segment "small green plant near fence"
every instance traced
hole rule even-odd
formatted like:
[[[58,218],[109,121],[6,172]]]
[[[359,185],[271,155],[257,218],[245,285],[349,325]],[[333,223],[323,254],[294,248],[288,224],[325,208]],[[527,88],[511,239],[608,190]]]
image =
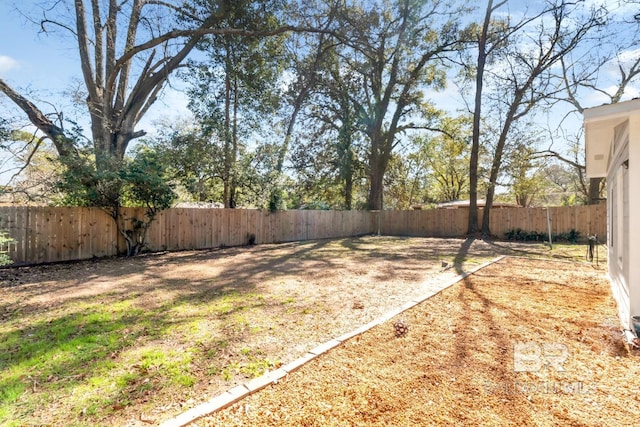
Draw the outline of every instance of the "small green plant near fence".
[[[538,241],[542,242],[548,240],[548,235],[546,232],[526,231],[519,228],[509,230],[504,234],[508,241],[520,241],[524,242],[529,241]],[[572,228],[570,231],[552,235],[552,242],[559,242],[578,243],[580,236],[580,232]]]
[[[534,231],[526,231],[519,228],[515,229],[511,229],[505,233],[505,237],[510,241],[544,241],[548,238],[546,233]]]
[[[574,243],[578,243],[578,241],[580,237],[580,232],[574,229],[572,229],[568,232],[561,233],[555,236],[553,236],[554,241],[565,242]]]
[[[6,234],[3,230],[0,234],[0,267],[11,264],[13,262],[8,254],[8,246],[15,241]]]

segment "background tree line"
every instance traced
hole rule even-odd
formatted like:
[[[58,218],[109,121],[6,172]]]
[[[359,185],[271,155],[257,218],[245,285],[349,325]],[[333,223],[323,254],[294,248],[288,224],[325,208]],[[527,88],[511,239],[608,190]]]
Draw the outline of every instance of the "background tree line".
[[[81,84],[67,95],[77,103],[78,114],[64,114],[46,102],[36,102],[0,78],[0,91],[13,109],[6,109],[0,118],[0,135],[6,167],[13,165],[17,171],[3,190],[25,201],[101,206],[111,214],[134,255],[144,246],[144,231],[157,212],[178,200],[214,202],[228,208],[401,209],[461,199],[470,199],[469,233],[489,233],[490,206],[498,199],[520,205],[594,203],[601,197],[603,182],[585,180],[580,115],[596,94],[613,103],[631,95],[640,69],[637,16],[640,10],[637,0],[622,0],[616,7],[581,1],[551,0],[523,6],[522,2],[489,0],[478,10],[463,2],[432,0],[314,0],[301,3],[278,0],[236,1],[66,0],[53,3],[40,11],[26,11],[45,32],[70,34],[77,50]],[[152,133],[139,127],[172,82],[186,89],[189,112],[159,121]],[[141,205],[147,208],[146,217],[127,222],[120,216],[120,206]],[[476,229],[479,198],[486,199],[481,230]]]

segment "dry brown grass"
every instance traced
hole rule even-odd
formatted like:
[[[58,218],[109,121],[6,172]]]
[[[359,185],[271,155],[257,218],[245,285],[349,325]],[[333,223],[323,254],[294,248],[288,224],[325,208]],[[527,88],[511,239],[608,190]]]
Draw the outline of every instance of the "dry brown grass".
[[[639,425],[640,419],[640,355],[637,350],[630,353],[622,341],[608,284],[602,272],[585,265],[508,258],[477,273],[403,314],[410,327],[409,335],[399,338],[393,336],[393,319],[334,349],[273,385],[196,424],[201,426],[258,425],[351,426],[383,425],[406,426],[424,425],[623,426]],[[528,372],[516,372],[515,356],[531,356]],[[542,358],[515,345],[528,342],[529,350],[542,351]],[[553,351],[566,350],[566,355],[555,353],[561,359],[553,359]],[[538,360],[552,361],[550,366],[538,366]]]

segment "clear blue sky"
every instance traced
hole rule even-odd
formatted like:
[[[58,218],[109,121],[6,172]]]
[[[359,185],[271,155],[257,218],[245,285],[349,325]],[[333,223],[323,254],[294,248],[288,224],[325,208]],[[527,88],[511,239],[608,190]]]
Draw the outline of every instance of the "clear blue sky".
[[[68,87],[71,76],[77,75],[77,66],[76,55],[69,44],[64,45],[59,37],[51,37],[44,34],[38,34],[39,29],[37,25],[29,22],[16,11],[11,0],[1,0],[0,5],[0,76],[10,84],[22,88],[30,87],[34,89],[56,92]],[[22,0],[19,7],[26,11],[35,10],[31,5],[37,2],[33,0]]]

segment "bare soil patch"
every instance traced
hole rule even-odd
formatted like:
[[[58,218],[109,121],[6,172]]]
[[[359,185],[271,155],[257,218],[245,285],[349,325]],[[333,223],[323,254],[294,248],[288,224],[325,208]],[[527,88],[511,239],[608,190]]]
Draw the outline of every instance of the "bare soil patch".
[[[246,425],[363,426],[376,425],[413,426],[417,425],[634,426],[640,424],[640,352],[628,350],[622,340],[608,283],[601,271],[580,264],[508,258],[481,271],[402,314],[411,329],[405,337],[395,338],[392,319],[328,352],[283,379],[224,410],[193,424],[198,426]]]
[[[0,425],[146,425],[158,423],[247,380],[289,362],[323,342],[350,331],[424,293],[430,282],[445,280],[501,254],[562,258],[574,261],[584,259],[584,247],[558,246],[552,251],[540,244],[495,243],[452,239],[367,237],[149,255],[131,259],[110,259],[0,270]],[[606,300],[611,334],[615,331],[615,314],[600,265],[597,297]],[[479,345],[481,339],[470,335],[477,319],[469,318],[468,325],[456,324],[456,331],[437,338],[450,340],[452,334]],[[407,340],[379,340],[402,349],[420,333],[415,320],[408,318],[411,329]],[[400,361],[390,373],[417,368]],[[594,343],[603,340],[598,331],[586,330]],[[430,320],[435,326],[448,317],[435,315]],[[360,354],[350,364],[366,365]],[[557,271],[544,271],[555,279]]]

